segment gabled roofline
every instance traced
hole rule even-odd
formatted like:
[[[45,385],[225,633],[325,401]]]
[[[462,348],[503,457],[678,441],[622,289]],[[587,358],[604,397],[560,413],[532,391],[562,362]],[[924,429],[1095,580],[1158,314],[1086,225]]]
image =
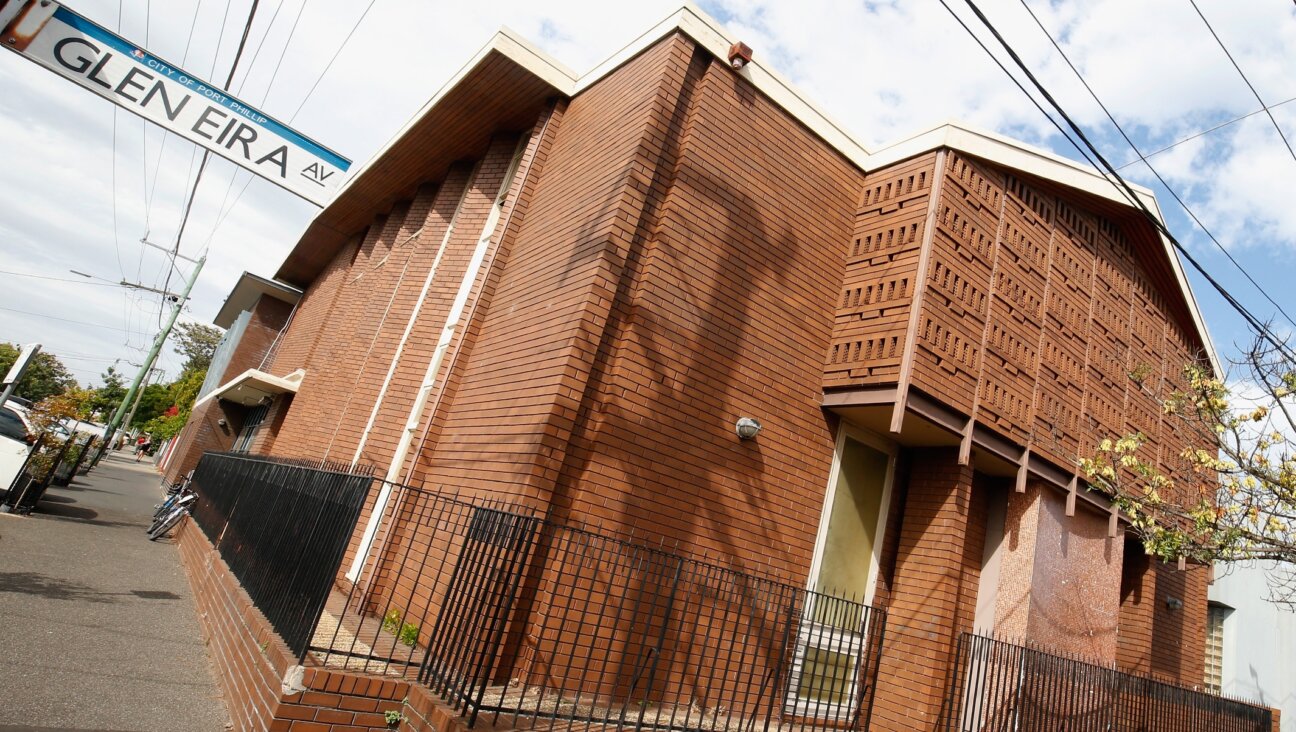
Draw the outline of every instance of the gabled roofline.
[[[1139,211],[1109,180],[1092,167],[996,133],[951,121],[882,147],[869,157],[867,169],[877,169],[938,148],[949,148],[1107,200],[1133,211]],[[1217,374],[1224,373],[1212,339],[1180,260],[1171,242],[1158,230],[1157,238],[1161,243],[1198,334],[1205,347],[1207,356]],[[1167,225],[1154,193],[1146,187],[1131,183],[1130,187],[1162,225]]]
[[[1114,185],[1092,167],[993,132],[950,121],[871,151],[781,75],[761,63],[758,56],[736,72],[865,173],[942,146],[957,150],[1138,210],[1115,189]],[[509,28],[502,28],[428,100],[392,138],[362,166],[354,170],[334,197],[336,202],[412,128],[491,53],[501,54],[550,86],[557,95],[573,97],[671,33],[682,32],[719,59],[727,62],[728,49],[737,39],[692,2],[686,0],[681,8],[630,42],[588,72],[579,76]],[[1199,336],[1217,373],[1223,373],[1218,356],[1183,268],[1170,242],[1158,233]],[[1164,225],[1164,219],[1152,190],[1131,183],[1136,194]]]

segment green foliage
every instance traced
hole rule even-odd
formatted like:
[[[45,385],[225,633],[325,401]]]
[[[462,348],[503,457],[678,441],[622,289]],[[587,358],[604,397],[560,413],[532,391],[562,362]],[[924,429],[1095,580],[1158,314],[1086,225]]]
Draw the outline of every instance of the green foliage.
[[[182,368],[183,372],[198,371],[206,371],[225,331],[213,326],[195,322],[179,322],[175,329],[175,351],[187,359]]]
[[[402,614],[399,609],[392,609],[383,617],[382,629],[387,632],[395,634],[401,626]]]
[[[103,383],[100,387],[93,389],[93,395],[86,404],[88,412],[96,421],[107,422],[118,408],[126,394],[125,379],[115,366],[109,366],[101,376]]]
[[[387,632],[396,635],[400,642],[408,646],[413,646],[417,643],[419,635],[419,626],[409,623],[402,623],[403,617],[401,610],[397,609],[392,609],[384,615],[382,622],[382,629]]]
[[[140,423],[138,416],[136,422],[142,430],[154,436],[158,440],[165,440],[179,433],[183,428],[190,415],[206,375],[205,369],[198,371],[185,371],[181,377],[166,387],[165,402],[169,403],[165,409],[176,408],[175,413],[170,415],[164,414]]]
[[[42,351],[34,357],[15,391],[15,395],[35,402],[63,393],[69,389],[77,387],[77,383],[65,366],[52,354]],[[0,343],[0,377],[8,372],[16,360],[20,351],[20,347],[10,343]]]
[[[162,416],[173,403],[170,394],[169,385],[150,383],[144,388],[140,397],[138,407],[133,418],[133,424],[141,424]]]
[[[405,720],[403,713],[399,710],[392,709],[384,711],[384,717],[386,724],[390,727],[395,727]]]
[[[94,395],[92,391],[73,388],[61,394],[47,397],[34,404],[29,415],[38,432],[48,431],[55,425],[66,420],[85,419],[88,415],[88,406]]]
[[[419,634],[419,626],[405,622],[401,627],[398,639],[404,644],[411,647],[417,644]]]
[[[1166,561],[1188,560],[1203,564],[1260,561],[1270,563],[1271,600],[1296,605],[1296,366],[1275,349],[1257,345],[1240,364],[1248,370],[1245,377],[1226,383],[1205,366],[1190,363],[1183,372],[1185,387],[1163,400],[1164,433],[1171,429],[1186,437],[1187,447],[1177,456],[1144,449],[1147,440],[1142,433],[1102,439],[1091,456],[1078,462],[1092,487],[1108,495],[1125,516],[1148,553]]]

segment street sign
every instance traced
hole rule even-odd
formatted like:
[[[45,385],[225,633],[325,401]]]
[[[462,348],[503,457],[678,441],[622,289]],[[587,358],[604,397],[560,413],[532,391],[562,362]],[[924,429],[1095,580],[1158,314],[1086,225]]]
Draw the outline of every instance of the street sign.
[[[0,0],[0,43],[20,55],[150,121],[157,124],[318,205],[325,206],[339,187],[351,162],[205,81],[155,56],[52,0]]]
[[[9,386],[21,380],[25,372],[32,360],[41,350],[41,344],[29,344],[22,347],[15,361],[8,372],[0,382],[0,386]]]

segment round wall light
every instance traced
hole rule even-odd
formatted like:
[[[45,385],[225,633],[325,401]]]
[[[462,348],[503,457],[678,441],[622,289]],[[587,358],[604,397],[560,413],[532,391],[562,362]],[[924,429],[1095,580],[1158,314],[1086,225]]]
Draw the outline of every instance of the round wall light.
[[[762,429],[762,424],[757,420],[750,417],[742,417],[737,420],[735,428],[736,433],[740,439],[745,440],[754,439]]]

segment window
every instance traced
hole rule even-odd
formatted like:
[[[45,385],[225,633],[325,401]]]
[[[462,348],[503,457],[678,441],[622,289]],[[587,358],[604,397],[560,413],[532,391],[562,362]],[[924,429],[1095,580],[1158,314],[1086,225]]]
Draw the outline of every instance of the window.
[[[807,593],[791,670],[791,683],[785,709],[789,714],[825,719],[845,720],[853,718],[858,700],[861,655],[867,648],[868,617],[863,607],[872,601],[894,463],[894,449],[882,441],[842,423],[829,481],[810,576],[811,587],[836,596]],[[854,597],[855,602],[837,597]]]
[[[1208,691],[1219,694],[1222,690],[1222,671],[1224,622],[1231,609],[1221,605],[1209,604],[1208,609],[1205,650],[1204,677],[1204,684]]]
[[[230,451],[245,453],[249,451],[258,430],[267,415],[269,408],[269,404],[263,404],[252,408],[245,417],[242,428]]]
[[[0,410],[0,435],[18,441],[25,441],[28,433],[25,425],[20,417],[12,409],[4,408]]]

